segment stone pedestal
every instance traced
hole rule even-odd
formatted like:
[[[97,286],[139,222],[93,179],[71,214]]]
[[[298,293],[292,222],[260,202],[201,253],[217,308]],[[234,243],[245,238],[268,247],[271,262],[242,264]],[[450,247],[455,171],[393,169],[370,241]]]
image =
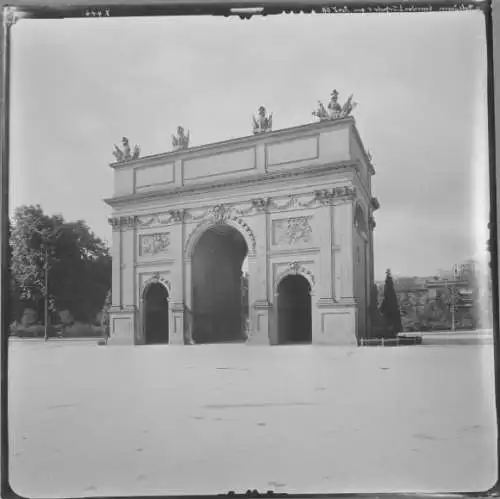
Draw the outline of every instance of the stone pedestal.
[[[137,313],[135,307],[120,308],[118,307],[112,307],[109,312],[110,318],[110,336],[108,340],[108,345],[133,345],[136,343],[137,325]]]
[[[357,328],[357,305],[354,299],[344,300],[339,301],[327,300],[322,300],[317,303],[317,308],[319,316],[319,328],[313,331],[313,343],[340,346],[357,346],[357,340],[356,334]]]
[[[169,328],[169,345],[185,345],[184,336],[185,332],[184,331],[184,302],[174,302],[170,301]]]
[[[271,329],[270,324],[270,314],[272,310],[272,305],[266,300],[262,300],[254,303],[250,312],[252,316],[251,325],[251,329],[249,337],[247,341],[247,345],[269,345],[270,341],[269,333]]]

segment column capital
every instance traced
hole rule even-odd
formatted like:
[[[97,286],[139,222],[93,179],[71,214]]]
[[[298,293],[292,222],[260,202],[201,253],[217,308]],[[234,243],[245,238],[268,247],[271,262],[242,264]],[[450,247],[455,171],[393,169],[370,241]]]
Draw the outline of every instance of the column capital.
[[[111,226],[113,230],[119,230],[122,228],[127,229],[131,229],[135,228],[136,222],[136,216],[127,216],[125,217],[115,216],[108,219],[108,222]]]
[[[118,230],[119,230],[121,226],[119,217],[110,217],[112,218],[108,218],[108,222],[111,227],[112,227],[113,231]]]
[[[332,205],[342,201],[353,201],[357,195],[357,191],[356,187],[347,185],[345,186],[338,186],[331,189],[324,189],[315,191],[315,200],[319,202],[322,205]]]

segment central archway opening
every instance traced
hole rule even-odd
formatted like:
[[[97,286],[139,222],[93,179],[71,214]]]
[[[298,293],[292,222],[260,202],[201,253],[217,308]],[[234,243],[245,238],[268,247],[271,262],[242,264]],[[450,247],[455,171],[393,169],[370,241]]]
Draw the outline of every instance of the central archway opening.
[[[168,343],[169,339],[169,329],[168,292],[166,288],[161,283],[152,283],[146,288],[144,296],[144,322],[145,344],[159,344]]]
[[[307,344],[312,342],[312,325],[310,285],[306,278],[300,275],[288,275],[281,280],[278,286],[278,344]]]
[[[246,241],[239,231],[226,224],[220,224],[206,230],[197,242],[192,259],[192,289],[193,331],[192,336],[195,343],[205,343],[238,342],[246,340],[246,314],[248,309],[246,287],[246,278],[241,270],[248,251]]]

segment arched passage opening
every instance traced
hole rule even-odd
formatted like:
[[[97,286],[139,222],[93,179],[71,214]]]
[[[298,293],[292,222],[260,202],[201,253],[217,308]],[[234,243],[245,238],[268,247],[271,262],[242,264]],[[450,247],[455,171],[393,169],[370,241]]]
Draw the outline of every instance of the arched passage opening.
[[[168,343],[169,339],[169,318],[168,301],[169,295],[167,289],[161,283],[150,283],[144,293],[144,313],[143,324],[146,344],[157,344]]]
[[[312,343],[311,287],[307,279],[301,275],[287,275],[280,282],[277,289],[278,297],[278,344]]]
[[[368,228],[363,209],[360,207],[359,203],[356,207],[354,217],[354,225],[356,229],[364,233],[368,233]]]
[[[246,287],[242,270],[242,266],[248,252],[248,248],[244,238],[238,230],[226,224],[219,224],[206,230],[197,241],[192,257],[192,295],[193,329],[192,336],[195,343],[212,343],[245,341],[246,317],[248,310]]]

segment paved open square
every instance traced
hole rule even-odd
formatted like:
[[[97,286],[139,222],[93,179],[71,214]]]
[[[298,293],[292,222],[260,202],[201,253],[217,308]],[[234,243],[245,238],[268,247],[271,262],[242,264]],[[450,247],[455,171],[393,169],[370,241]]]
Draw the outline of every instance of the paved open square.
[[[296,346],[252,347],[241,345],[98,347],[93,342],[37,341],[11,342],[9,374],[11,485],[18,494],[35,497],[159,494],[244,492],[247,488],[288,492],[463,491],[489,488],[496,480],[496,432],[494,408],[493,350],[492,345],[445,345],[381,348]]]

